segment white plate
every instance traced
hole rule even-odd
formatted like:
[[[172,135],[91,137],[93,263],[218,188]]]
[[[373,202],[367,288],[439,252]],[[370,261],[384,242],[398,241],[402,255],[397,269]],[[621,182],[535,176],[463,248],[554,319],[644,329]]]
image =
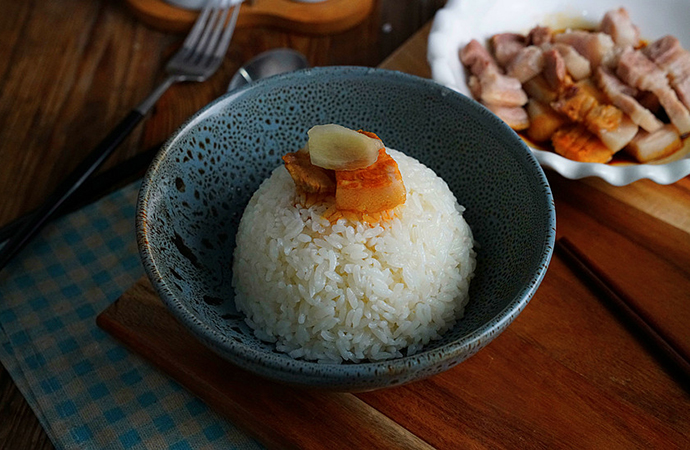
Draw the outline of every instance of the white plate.
[[[459,50],[473,38],[484,44],[491,35],[502,32],[515,32],[526,33],[536,25],[550,26],[555,29],[571,27],[596,27],[607,11],[623,6],[629,11],[632,20],[640,29],[642,38],[650,42],[667,34],[675,35],[686,49],[690,49],[690,3],[686,0],[580,0],[576,2],[569,0],[449,0],[445,7],[437,12],[428,41],[428,60],[432,70],[432,79],[470,97],[465,78],[465,71],[459,60]],[[671,184],[690,173],[690,148],[686,139],[685,147],[661,164],[610,165],[595,163],[582,163],[566,159],[557,154],[531,148],[542,166],[551,168],[567,178],[576,179],[591,176],[599,177],[616,186],[625,185],[643,178],[648,178],[660,184]]]

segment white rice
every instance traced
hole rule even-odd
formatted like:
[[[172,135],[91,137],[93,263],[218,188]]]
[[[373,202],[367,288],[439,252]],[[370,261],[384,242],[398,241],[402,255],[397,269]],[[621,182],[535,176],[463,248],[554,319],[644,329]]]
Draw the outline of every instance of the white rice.
[[[322,215],[326,208],[322,205],[305,208],[297,203],[294,183],[284,166],[277,168],[252,197],[242,217],[236,240],[233,282],[236,304],[259,339],[275,343],[277,348],[293,357],[332,363],[346,361],[383,360],[413,354],[430,341],[438,338],[463,315],[475,262],[471,230],[461,215],[464,210],[443,180],[416,160],[389,148],[388,153],[397,161],[407,192],[407,200],[392,220],[373,226],[340,219],[332,225]]]

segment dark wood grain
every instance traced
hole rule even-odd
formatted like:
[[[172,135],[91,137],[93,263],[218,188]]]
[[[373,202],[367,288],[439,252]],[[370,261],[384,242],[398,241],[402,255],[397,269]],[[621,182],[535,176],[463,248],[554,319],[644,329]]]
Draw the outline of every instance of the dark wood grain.
[[[580,273],[585,283],[598,292],[610,303],[612,307],[626,319],[642,334],[641,339],[646,340],[673,361],[679,370],[683,372],[685,384],[690,380],[690,356],[687,352],[686,344],[687,340],[685,336],[687,321],[676,320],[676,315],[667,307],[661,312],[661,316],[655,315],[660,311],[639,311],[636,305],[650,301],[648,297],[644,299],[631,299],[629,294],[620,289],[617,284],[610,279],[605,268],[601,268],[599,263],[586,254],[567,238],[563,237],[556,240],[556,249],[576,272]],[[678,289],[683,288],[686,292],[690,292],[690,283],[681,277]],[[687,313],[676,305],[670,306],[676,306],[677,316],[686,319]],[[683,328],[677,329],[679,322]],[[677,338],[681,334],[681,341]]]
[[[591,260],[595,262],[607,279],[626,295],[632,307],[640,314],[654,322],[682,353],[690,355],[690,307],[690,264],[690,238],[679,230],[643,213],[624,206],[603,194],[595,191],[591,192],[587,203],[580,203],[574,191],[587,191],[583,189],[572,189],[572,183],[559,183],[554,185],[558,196],[557,208],[562,225],[558,233],[574,241],[576,245]],[[596,210],[593,204],[607,204],[607,211]],[[618,221],[617,217],[634,215],[627,223]],[[592,230],[596,230],[596,235],[592,236]]]
[[[3,201],[0,211],[2,224],[36,206],[99,140],[150,90],[162,58],[163,48],[172,43],[171,37],[138,28],[118,2],[85,2],[69,1],[59,5],[49,2],[35,2],[28,16],[7,67],[0,95],[0,156],[3,160],[0,170],[0,191]],[[131,136],[110,164],[135,153],[142,127]]]
[[[559,229],[568,234],[576,233],[583,234],[588,231],[588,227],[579,227],[566,214],[573,208],[585,214],[590,222],[596,222],[614,231],[624,230],[626,238],[643,248],[653,253],[663,254],[665,259],[679,270],[690,276],[690,252],[688,252],[688,232],[690,224],[683,224],[683,215],[690,214],[690,205],[685,210],[685,203],[690,197],[690,178],[686,177],[673,185],[665,186],[638,182],[633,185],[615,189],[602,190],[580,182],[565,179],[554,174],[550,178],[552,186],[565,210],[567,204],[571,209],[561,212],[563,216],[559,223]],[[670,217],[668,220],[662,220],[643,210],[618,197],[626,191],[635,195],[645,185],[645,198]]]
[[[0,173],[0,226],[35,208],[77,163],[128,111],[142,100],[161,77],[164,63],[180,44],[185,35],[159,31],[138,22],[121,0],[64,0],[54,2],[0,0],[0,62]],[[333,35],[311,36],[265,27],[241,28],[235,33],[225,62],[216,75],[206,83],[174,86],[161,100],[144,125],[137,129],[101,170],[107,170],[143,151],[159,145],[195,111],[224,92],[231,77],[240,65],[262,51],[284,46],[296,49],[307,55],[312,65],[342,64],[375,66],[419,27],[430,19],[442,2],[377,0],[372,14],[359,26]],[[5,371],[0,367],[2,378],[0,389],[0,449],[48,449],[52,447],[40,425]],[[396,23],[393,33],[381,33],[382,14],[385,9],[386,22]],[[398,27],[404,20],[414,24]]]
[[[402,1],[384,1],[381,5],[381,26],[382,33],[379,47],[381,58],[384,58],[400,47],[405,41],[424,25],[426,24],[436,11],[445,5],[447,0],[404,0]]]
[[[3,422],[0,428],[0,450],[31,449],[50,449],[54,448],[48,437],[43,430],[39,422],[30,407],[14,384],[8,372],[0,365],[0,418]]]
[[[405,42],[403,46],[396,50],[379,65],[380,68],[391,70],[401,70],[403,67],[405,72],[425,78],[431,78],[431,70],[426,60],[426,57],[420,59],[419,54],[426,54],[427,37],[432,25],[432,21],[423,26],[416,35]]]

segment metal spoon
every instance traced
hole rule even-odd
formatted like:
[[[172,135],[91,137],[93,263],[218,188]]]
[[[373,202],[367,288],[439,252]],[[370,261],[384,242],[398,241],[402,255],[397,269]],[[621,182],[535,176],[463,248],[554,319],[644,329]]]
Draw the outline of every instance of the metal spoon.
[[[279,74],[298,70],[308,68],[309,64],[305,56],[294,50],[286,48],[280,48],[266,51],[258,55],[242,66],[232,78],[227,91],[231,91],[257,80]]]
[[[287,72],[308,68],[309,64],[305,56],[298,52],[287,48],[280,48],[263,52],[252,59],[240,68],[232,78],[228,88],[228,92],[260,79]],[[105,173],[94,176],[86,180],[76,193],[67,200],[57,214],[59,216],[86,202],[94,201],[99,198],[112,186],[139,173],[148,166],[157,151],[147,151],[119,164]],[[30,218],[32,211],[16,219],[0,228],[0,244],[6,239],[12,236]]]

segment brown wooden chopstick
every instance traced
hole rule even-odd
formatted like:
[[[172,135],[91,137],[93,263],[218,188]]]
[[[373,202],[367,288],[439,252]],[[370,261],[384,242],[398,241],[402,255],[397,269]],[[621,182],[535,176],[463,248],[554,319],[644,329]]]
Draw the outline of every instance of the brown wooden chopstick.
[[[665,337],[664,333],[647,320],[634,307],[626,294],[617,289],[615,284],[603,273],[597,267],[592,261],[569,240],[565,236],[556,240],[556,248],[564,258],[567,263],[580,274],[587,284],[597,288],[613,306],[617,308],[649,341],[666,355],[686,377],[690,380],[690,359],[675,347],[670,340]]]

